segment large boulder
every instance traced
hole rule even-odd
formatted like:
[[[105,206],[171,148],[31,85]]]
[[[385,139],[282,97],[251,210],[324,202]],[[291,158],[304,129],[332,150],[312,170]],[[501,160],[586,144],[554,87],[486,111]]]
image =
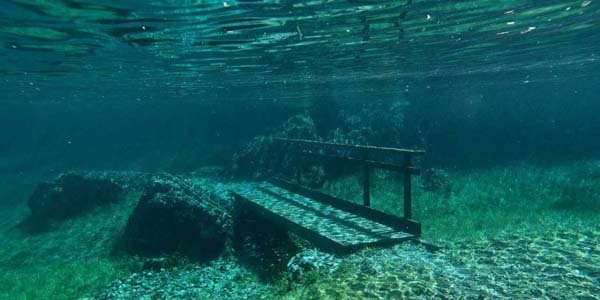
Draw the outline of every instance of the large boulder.
[[[232,169],[236,175],[253,177],[254,178],[259,178],[264,177],[273,172],[273,171],[277,166],[277,160],[273,160],[272,157],[273,142],[271,137],[263,136],[257,136],[243,146],[238,152],[234,153]]]
[[[234,154],[232,169],[235,175],[259,179],[269,177],[275,175],[285,175],[289,177],[293,176],[296,168],[300,165],[306,174],[302,177],[305,184],[314,187],[319,187],[323,182],[325,174],[322,166],[314,162],[308,163],[302,158],[281,148],[274,142],[273,138],[305,139],[310,140],[319,140],[315,124],[311,117],[306,114],[300,114],[294,116],[289,119],[281,126],[268,135],[259,136],[247,143],[244,147]]]
[[[114,170],[90,170],[88,171],[77,171],[76,175],[78,174],[86,178],[102,180],[107,180],[119,185],[125,190],[142,190],[157,174],[143,172],[122,170],[118,171]]]
[[[118,201],[123,187],[109,179],[103,179],[91,177],[75,173],[67,173],[59,175],[55,180],[39,183],[27,202],[30,209],[32,218],[39,221],[53,219],[64,219],[78,215],[94,207],[105,204]]]
[[[406,146],[405,135],[406,137],[404,115],[405,107],[407,103],[403,101],[376,101],[359,106],[354,106],[348,107],[339,111],[338,116],[337,128],[332,128],[327,137],[328,140],[345,144],[363,144],[387,146]]]
[[[148,256],[158,256],[175,252],[203,260],[217,257],[224,249],[226,243],[230,236],[231,225],[230,200],[222,198],[209,191],[194,187],[186,181],[173,176],[158,176],[147,186],[136,207],[129,218],[122,241],[122,246],[128,251]]]

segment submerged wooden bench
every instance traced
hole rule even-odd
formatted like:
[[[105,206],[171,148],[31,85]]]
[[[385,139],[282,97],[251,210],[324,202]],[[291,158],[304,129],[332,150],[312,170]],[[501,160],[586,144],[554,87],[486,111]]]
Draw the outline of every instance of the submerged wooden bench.
[[[275,223],[280,225],[306,239],[323,250],[339,253],[347,252],[368,246],[379,246],[395,244],[409,240],[417,240],[421,233],[421,227],[419,223],[411,219],[411,176],[420,173],[412,164],[413,155],[423,155],[425,151],[355,145],[348,145],[305,140],[275,139],[278,150],[290,154],[297,154],[305,157],[339,161],[343,164],[357,165],[363,169],[363,205],[344,200],[301,185],[301,166],[296,167],[296,182],[280,179],[258,182],[250,182],[240,186],[232,191],[236,201]],[[404,176],[404,216],[400,217],[370,208],[370,173],[373,168],[402,172]]]

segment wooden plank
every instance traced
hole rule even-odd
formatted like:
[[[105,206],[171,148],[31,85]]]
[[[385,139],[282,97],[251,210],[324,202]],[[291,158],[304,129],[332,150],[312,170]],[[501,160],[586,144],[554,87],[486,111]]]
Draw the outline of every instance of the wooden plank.
[[[322,203],[288,191],[270,184],[263,184],[260,188],[273,192],[274,196],[281,195],[291,200],[296,201],[297,205],[304,205],[315,210],[315,214],[322,215],[326,217],[336,218],[338,222],[349,224],[349,226],[358,225],[359,230],[363,230],[369,234],[376,235],[378,231],[393,232],[397,232],[398,230],[373,221],[363,217],[357,216],[329,205]]]
[[[403,181],[403,195],[404,199],[403,203],[404,217],[408,219],[412,218],[412,187],[411,174],[409,171],[405,171]],[[411,158],[410,154],[405,154],[405,165],[409,167],[411,166]]]
[[[340,156],[318,153],[311,152],[305,151],[301,151],[297,154],[325,159],[339,160],[353,163],[357,165],[367,165],[371,167],[389,171],[403,172],[407,171],[414,175],[420,175],[420,169],[412,166],[408,167],[408,166],[390,163],[384,162],[380,162],[372,160],[368,160],[347,156]]]
[[[342,252],[362,247],[397,243],[414,238],[414,235],[399,230],[327,204],[307,197],[269,183],[262,183],[250,184],[245,188],[234,191],[235,198],[239,201],[245,202],[248,206],[277,223],[313,242],[323,248],[338,252]]]
[[[363,167],[363,205],[366,207],[370,207],[370,176],[371,178],[370,172],[371,174],[370,168],[366,165],[364,166]]]
[[[328,146],[343,148],[367,150],[382,152],[393,153],[410,153],[420,155],[426,154],[424,150],[404,149],[387,147],[383,147],[364,145],[354,145],[344,144],[329,142],[324,142],[311,140],[297,139],[278,138],[274,138],[273,140],[282,142],[287,143],[294,143],[311,145]]]
[[[400,217],[370,208],[354,203],[311,189],[291,183],[287,181],[279,179],[273,179],[272,182],[276,185],[282,187],[295,193],[303,195],[310,198],[333,206],[349,212],[355,215],[361,216],[365,218],[370,219],[401,231],[407,232],[416,236],[421,236],[421,227],[420,223],[410,219]]]
[[[347,251],[344,246],[337,243],[319,234],[301,226],[301,225],[290,221],[273,212],[266,209],[253,201],[251,201],[243,196],[234,192],[233,193],[235,199],[248,208],[276,224],[277,224],[293,232],[318,245],[324,250],[334,252],[342,253]]]
[[[405,230],[412,233],[420,234],[420,225],[412,225],[413,223],[405,221],[412,219],[412,190],[411,175],[420,175],[420,170],[414,167],[412,161],[413,156],[425,154],[424,150],[415,150],[359,145],[341,144],[311,140],[297,139],[275,138],[274,141],[279,142],[286,147],[279,150],[286,153],[291,152],[301,155],[323,159],[331,159],[340,160],[346,163],[354,164],[363,168],[363,206],[370,207],[370,183],[369,168],[375,168],[382,169],[391,171],[402,172],[404,176],[403,208],[405,220],[399,221],[405,225]],[[327,201],[332,203],[339,202],[337,199],[323,195],[310,196],[323,201]],[[367,211],[361,211],[355,208],[340,204],[355,211],[373,215],[379,218],[386,219],[391,219],[387,216],[380,216],[376,213]],[[298,167],[297,178],[297,183],[300,184],[299,168]],[[316,194],[312,191],[307,191],[311,194]]]

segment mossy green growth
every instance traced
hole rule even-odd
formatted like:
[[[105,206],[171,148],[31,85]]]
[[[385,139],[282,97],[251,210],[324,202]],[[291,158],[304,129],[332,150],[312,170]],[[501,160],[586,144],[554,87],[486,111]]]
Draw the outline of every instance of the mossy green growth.
[[[523,226],[539,226],[543,229],[546,222],[552,222],[557,219],[571,217],[589,219],[597,218],[600,208],[600,161],[587,161],[554,166],[545,166],[525,164],[499,167],[482,170],[449,170],[449,176],[453,191],[449,194],[420,190],[419,177],[413,179],[413,218],[423,224],[423,237],[428,240],[437,241],[452,241],[477,238],[490,237],[500,232]],[[395,174],[377,170],[373,175],[371,203],[373,208],[397,215],[402,215],[402,177]],[[350,175],[325,184],[323,191],[358,203],[362,203],[362,192],[359,175]]]
[[[297,286],[283,299],[536,299],[543,295],[549,299],[586,299],[600,292],[595,278],[599,270],[600,256],[598,252],[597,242],[600,237],[600,227],[587,223],[578,224],[569,220],[547,226],[557,231],[536,231],[526,228],[510,233],[502,233],[493,238],[454,243],[442,251],[432,253],[416,245],[404,244],[385,249],[366,249],[343,259],[339,267],[331,272],[322,272],[312,284]]]
[[[139,265],[136,258],[114,255],[114,246],[118,239],[137,200],[139,193],[128,193],[121,202],[98,208],[82,216],[61,222],[53,222],[44,232],[29,231],[26,224],[22,222],[28,214],[24,203],[17,209],[10,207],[1,211],[0,238],[3,244],[0,248],[0,299],[77,299],[92,293],[112,280],[125,274]]]
[[[255,283],[272,286],[265,290],[264,299],[341,299],[352,297],[371,299],[384,295],[389,299],[410,298],[415,295],[440,295],[461,297],[463,291],[485,290],[490,299],[510,299],[510,292],[519,286],[522,298],[536,298],[538,290],[556,294],[591,291],[595,288],[591,283],[598,272],[598,245],[600,217],[600,161],[590,161],[551,166],[524,164],[474,170],[448,170],[452,188],[450,193],[421,190],[418,176],[414,180],[414,218],[423,224],[423,238],[445,247],[441,254],[432,254],[403,245],[388,249],[367,249],[347,258],[341,267],[335,270],[322,270],[310,275],[302,284],[288,284],[286,278],[270,283]],[[123,201],[91,211],[82,216],[52,225],[47,231],[34,233],[26,232],[19,222],[28,214],[25,202],[4,199],[0,211],[0,299],[78,299],[92,295],[116,279],[128,276],[132,270],[139,271],[140,264],[137,258],[112,254],[115,245],[140,194],[130,193]],[[372,204],[375,208],[402,216],[402,177],[386,172],[373,172]],[[359,174],[344,177],[327,183],[322,190],[359,203],[363,200]],[[35,184],[34,177],[24,176],[19,179],[13,175],[9,178],[0,178],[0,195],[25,199]],[[531,282],[536,283],[536,292],[526,288]],[[255,279],[248,278],[246,286],[252,287]],[[499,286],[512,282],[519,283],[514,286]],[[231,288],[240,288],[239,284],[232,283]],[[568,286],[564,291],[555,287]]]
[[[313,280],[304,285],[296,285],[283,299],[532,299],[544,296],[550,298],[585,298],[600,292],[595,279],[599,273],[600,255],[598,243],[600,234],[600,161],[586,161],[554,166],[525,164],[467,171],[449,170],[452,187],[452,193],[423,191],[420,187],[419,179],[415,179],[413,215],[423,226],[423,238],[443,247],[440,252],[431,253],[406,244],[386,249],[366,249],[343,259],[341,266],[332,272],[318,272]],[[402,216],[402,178],[386,172],[374,172],[372,190],[372,207]],[[326,183],[322,190],[361,204],[362,194],[359,175],[351,175]]]

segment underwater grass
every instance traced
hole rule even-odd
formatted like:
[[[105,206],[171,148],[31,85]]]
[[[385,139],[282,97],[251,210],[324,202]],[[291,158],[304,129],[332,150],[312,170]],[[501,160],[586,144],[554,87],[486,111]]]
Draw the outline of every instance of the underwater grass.
[[[420,187],[419,178],[413,179],[413,218],[423,224],[423,238],[434,241],[450,241],[488,237],[510,229],[525,226],[539,226],[542,230],[547,222],[572,217],[587,219],[597,219],[600,212],[600,161],[588,161],[554,166],[546,166],[522,164],[482,170],[466,171],[448,170],[452,193],[424,191]],[[397,215],[402,215],[402,177],[395,174],[378,170],[373,176],[371,194],[372,207]],[[359,175],[350,175],[325,184],[323,191],[362,204],[362,193]]]
[[[600,226],[588,223],[569,220],[557,222],[544,235],[525,227],[518,231],[502,233],[493,238],[452,243],[451,247],[432,253],[416,245],[404,244],[385,249],[366,249],[345,258],[334,271],[325,270],[316,273],[317,278],[306,284],[296,285],[283,299],[563,299],[594,299],[600,292],[597,280],[600,269],[600,255],[598,243],[600,236]]]
[[[121,202],[94,210],[78,218],[50,224],[49,228],[43,231],[30,231],[22,221],[29,214],[24,204],[18,209],[3,209],[2,214],[3,221],[0,230],[0,238],[3,242],[0,248],[0,299],[78,299],[104,286],[112,280],[129,272],[136,264],[136,258],[118,257],[112,254],[113,246],[125,224],[139,194],[131,193]]]
[[[423,238],[444,247],[441,252],[433,254],[406,244],[383,250],[366,249],[350,256],[338,269],[331,272],[323,271],[313,274],[316,278],[303,285],[295,285],[284,299],[531,299],[535,298],[594,299],[600,290],[596,282],[600,271],[600,168],[598,160],[554,166],[546,166],[522,164],[475,171],[449,171],[452,185],[452,193],[425,191],[419,188],[419,180],[414,180],[413,217],[423,224]],[[372,207],[402,216],[402,178],[388,172],[375,172],[372,190]],[[351,175],[326,184],[323,190],[358,203],[363,202],[359,175]]]
[[[423,224],[423,238],[446,247],[450,256],[442,256],[453,263],[452,268],[479,262],[491,248],[501,252],[505,248],[520,253],[534,245],[540,248],[540,253],[563,253],[544,247],[555,242],[551,238],[560,232],[567,235],[558,239],[565,247],[571,237],[579,242],[599,238],[597,233],[577,235],[587,229],[600,231],[600,161],[589,161],[553,166],[523,164],[468,171],[448,170],[452,188],[450,193],[425,191],[420,188],[418,178],[414,182],[413,214],[415,219]],[[123,229],[139,195],[132,192],[121,202],[96,209],[80,217],[53,224],[49,230],[41,232],[27,232],[18,225],[29,212],[24,201],[34,186],[33,177],[1,178],[0,193],[6,197],[20,197],[20,201],[9,199],[0,209],[0,299],[78,299],[92,295],[115,280],[140,269],[139,258],[113,255],[113,246]],[[286,278],[268,284],[273,287],[266,299],[340,299],[351,295],[364,298],[376,298],[380,293],[399,298],[416,293],[425,285],[414,282],[428,282],[433,286],[446,282],[450,287],[457,282],[447,280],[448,269],[439,269],[434,265],[447,263],[418,252],[401,248],[382,250],[364,250],[353,256],[346,265],[333,272],[317,272],[310,275],[312,279],[302,284],[288,285]],[[402,178],[388,172],[374,172],[372,191],[372,203],[375,208],[402,215]],[[361,203],[362,199],[359,175],[349,175],[325,184],[324,191]],[[400,283],[406,282],[414,287],[409,294],[402,294]],[[502,239],[519,240],[518,236],[525,236],[520,243],[510,247]],[[581,254],[573,250],[573,257],[597,256],[593,250]],[[478,249],[481,257],[471,257],[476,252],[462,253],[456,249]],[[467,288],[479,288],[476,283],[460,281]],[[416,274],[430,274],[427,278],[411,277]],[[7,188],[12,182],[22,189]],[[407,261],[419,263],[408,268]],[[470,257],[473,261],[460,261],[465,257]],[[486,265],[491,270],[497,271],[493,265]],[[486,269],[482,269],[480,276],[484,277]],[[529,259],[526,254],[519,259]]]

